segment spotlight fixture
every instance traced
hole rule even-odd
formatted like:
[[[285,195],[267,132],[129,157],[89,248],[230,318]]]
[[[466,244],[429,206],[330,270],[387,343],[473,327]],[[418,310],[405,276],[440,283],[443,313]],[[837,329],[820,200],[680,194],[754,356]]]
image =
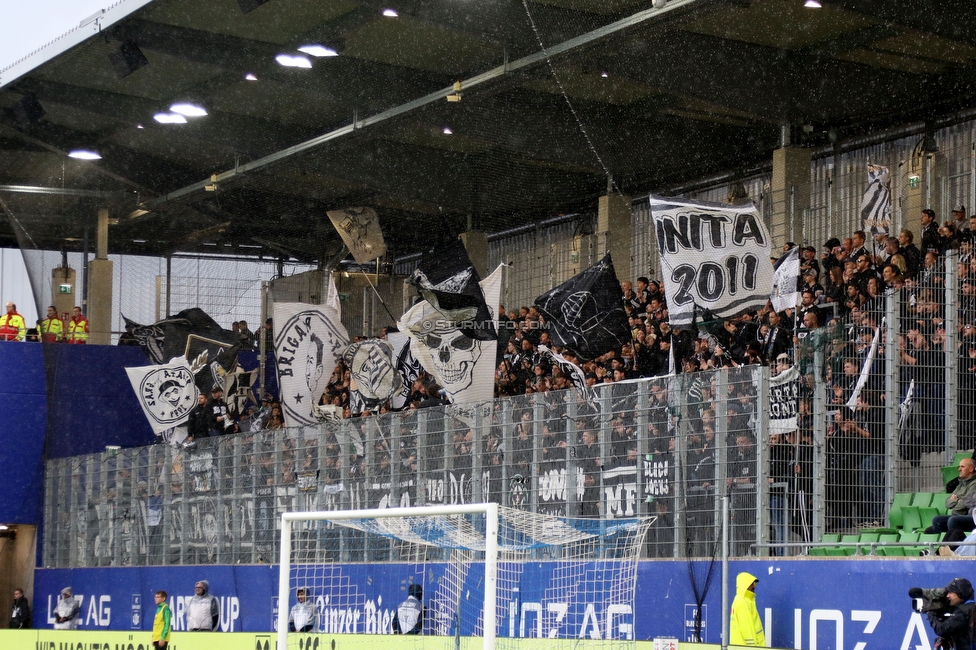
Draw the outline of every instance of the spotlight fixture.
[[[176,103],[170,106],[170,111],[187,117],[200,117],[208,115],[207,111],[203,107],[188,103]]]
[[[276,57],[276,61],[281,65],[285,67],[293,67],[310,69],[312,66],[311,62],[306,56],[294,56],[286,54],[280,54]]]
[[[462,98],[462,93],[463,85],[461,80],[459,80],[454,82],[453,87],[453,92],[447,95],[446,98],[448,102],[460,102]]]
[[[391,8],[387,8],[382,11],[382,16],[393,18],[398,17],[398,13],[395,9]]]
[[[822,3],[818,0],[806,0],[804,4],[804,8],[822,8]]]
[[[177,113],[158,113],[153,116],[156,122],[163,124],[186,124],[187,120],[184,116]]]
[[[442,128],[442,133],[445,135],[452,135],[453,133],[452,129],[450,127],[446,126]]]
[[[245,75],[245,79],[249,81],[256,81],[258,80],[256,76],[252,73],[248,73]]]
[[[128,40],[121,43],[116,50],[109,53],[109,60],[116,73],[118,79],[122,79],[148,64],[148,60],[134,41]]]
[[[144,127],[141,123],[136,125],[136,128],[141,130],[145,128]]]
[[[333,57],[338,56],[338,52],[335,49],[318,44],[309,44],[298,48],[298,51],[316,57]]]
[[[12,108],[14,116],[19,126],[23,129],[27,129],[33,124],[40,121],[46,114],[44,110],[33,93],[27,93]]]
[[[254,10],[270,0],[237,0],[240,9],[242,14],[246,14]]]
[[[74,159],[91,161],[94,160],[99,160],[103,157],[98,153],[91,150],[76,149],[69,152],[67,156]]]
[[[600,77],[605,79],[609,77],[610,76],[608,72],[604,71],[603,70],[600,74]]]

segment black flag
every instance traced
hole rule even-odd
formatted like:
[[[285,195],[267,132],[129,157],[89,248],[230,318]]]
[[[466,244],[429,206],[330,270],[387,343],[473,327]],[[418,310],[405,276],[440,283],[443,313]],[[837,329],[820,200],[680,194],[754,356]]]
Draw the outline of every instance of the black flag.
[[[134,336],[153,364],[165,364],[175,357],[185,356],[195,375],[197,385],[201,392],[208,393],[213,385],[223,386],[223,376],[234,368],[240,341],[239,336],[232,331],[224,329],[200,308],[191,308],[147,326],[141,325],[123,316],[127,326],[132,325]]]
[[[498,336],[480,284],[481,278],[472,263],[462,242],[458,238],[429,252],[420,260],[411,280],[417,286],[421,296],[466,336],[480,340],[495,340]]]
[[[535,304],[546,320],[550,337],[554,345],[568,348],[583,361],[595,358],[632,340],[628,319],[621,300],[621,290],[609,252],[600,262],[536,299]]]

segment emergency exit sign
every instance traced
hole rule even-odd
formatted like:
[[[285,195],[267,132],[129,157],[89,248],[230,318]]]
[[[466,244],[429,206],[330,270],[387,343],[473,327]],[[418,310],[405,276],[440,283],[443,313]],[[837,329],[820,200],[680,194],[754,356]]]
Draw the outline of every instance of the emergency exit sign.
[[[59,284],[59,294],[71,294],[74,287],[70,284]]]

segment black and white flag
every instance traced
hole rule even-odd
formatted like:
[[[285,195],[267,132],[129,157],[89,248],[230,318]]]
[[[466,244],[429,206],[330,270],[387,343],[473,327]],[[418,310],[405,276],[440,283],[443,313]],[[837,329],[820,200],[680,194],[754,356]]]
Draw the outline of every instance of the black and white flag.
[[[564,283],[536,298],[535,305],[545,318],[547,330],[554,345],[567,348],[584,362],[631,342],[632,338],[627,316],[622,304],[620,284],[615,273],[609,252],[602,260]]]
[[[595,393],[586,383],[585,374],[581,367],[571,362],[561,355],[551,350],[546,345],[538,345],[538,352],[561,370],[581,397],[588,401],[592,401],[595,397]]]
[[[388,332],[387,339],[392,348],[394,367],[400,376],[400,388],[391,398],[391,410],[402,410],[406,405],[411,392],[413,382],[418,379],[423,371],[423,367],[410,351],[410,338],[407,334],[400,332]]]
[[[869,163],[867,168],[868,176],[868,185],[861,200],[861,216],[864,230],[870,232],[872,236],[889,235],[891,223],[891,200],[890,175],[887,167]]]
[[[794,247],[777,261],[774,270],[773,287],[770,298],[774,311],[779,312],[789,308],[795,308],[799,302],[798,279],[800,266],[799,259],[799,247]]]
[[[365,341],[351,343],[343,353],[342,358],[350,370],[351,377],[350,392],[355,391],[367,409],[377,406],[388,400],[402,388],[402,379],[394,366],[392,346],[386,341],[379,339],[369,339]]]
[[[339,314],[326,306],[303,303],[275,303],[273,312],[276,332],[275,351],[281,403],[287,426],[313,425],[318,421],[314,408],[326,388],[339,356],[348,344],[348,334],[341,322]]]
[[[374,209],[367,207],[357,207],[341,210],[328,211],[327,214],[343,241],[350,251],[358,264],[364,264],[384,255],[386,251],[386,247],[380,226],[378,216]]]
[[[771,294],[773,283],[773,273],[770,263],[770,240],[765,224],[753,204],[739,206],[651,196],[650,200],[663,272],[671,327],[689,328],[697,315],[709,313],[714,319],[728,319],[763,307]]]
[[[199,392],[196,386],[193,373],[185,357],[178,357],[165,364],[131,368],[126,368],[126,372],[142,409],[154,433],[160,434],[186,421],[190,411],[196,405]]]
[[[878,349],[880,337],[881,327],[877,327],[875,331],[870,349],[867,356],[863,362],[857,381],[849,399],[845,404],[852,410],[856,409],[858,397],[866,384],[871,374]],[[884,318],[882,321],[882,328],[884,325]]]
[[[799,373],[795,365],[790,368],[770,378],[770,434],[784,434],[797,430],[797,416],[799,388]]]
[[[492,316],[498,306],[498,301],[486,300],[479,275],[472,263],[462,242],[457,238],[444,245],[439,246],[428,253],[421,259],[410,281],[417,286],[420,296],[430,304],[433,309],[441,314],[440,318],[448,320],[470,338],[486,341],[497,339],[497,329]]]
[[[253,387],[257,381],[260,373],[258,369],[247,371],[239,367],[232,372],[228,373],[223,377],[224,400],[233,414],[238,417],[243,414],[248,403],[256,404],[257,400],[253,391]]]
[[[398,322],[399,329],[410,336],[410,348],[413,355],[427,372],[431,374],[454,404],[486,402],[493,399],[496,340],[481,340],[467,336],[451,319],[447,318],[424,299],[412,307]],[[501,265],[481,283],[480,289],[491,305],[497,305],[500,299],[503,265]],[[495,317],[492,309],[491,320]]]

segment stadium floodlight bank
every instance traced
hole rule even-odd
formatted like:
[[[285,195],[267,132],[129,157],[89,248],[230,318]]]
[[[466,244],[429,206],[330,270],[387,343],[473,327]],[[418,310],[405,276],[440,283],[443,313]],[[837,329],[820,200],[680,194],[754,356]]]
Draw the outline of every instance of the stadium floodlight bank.
[[[610,519],[579,519],[535,513],[490,503],[461,505],[318,512],[291,512],[282,514],[277,620],[278,650],[310,648],[313,634],[343,635],[336,646],[370,648],[376,645],[376,634],[392,634],[398,607],[419,584],[424,612],[423,634],[398,636],[397,648],[492,650],[496,648],[577,646],[583,638],[588,646],[621,650],[635,648],[634,619],[637,563],[647,530],[656,518]],[[297,616],[299,631],[289,632],[289,612],[296,606],[299,589],[311,603]]]

